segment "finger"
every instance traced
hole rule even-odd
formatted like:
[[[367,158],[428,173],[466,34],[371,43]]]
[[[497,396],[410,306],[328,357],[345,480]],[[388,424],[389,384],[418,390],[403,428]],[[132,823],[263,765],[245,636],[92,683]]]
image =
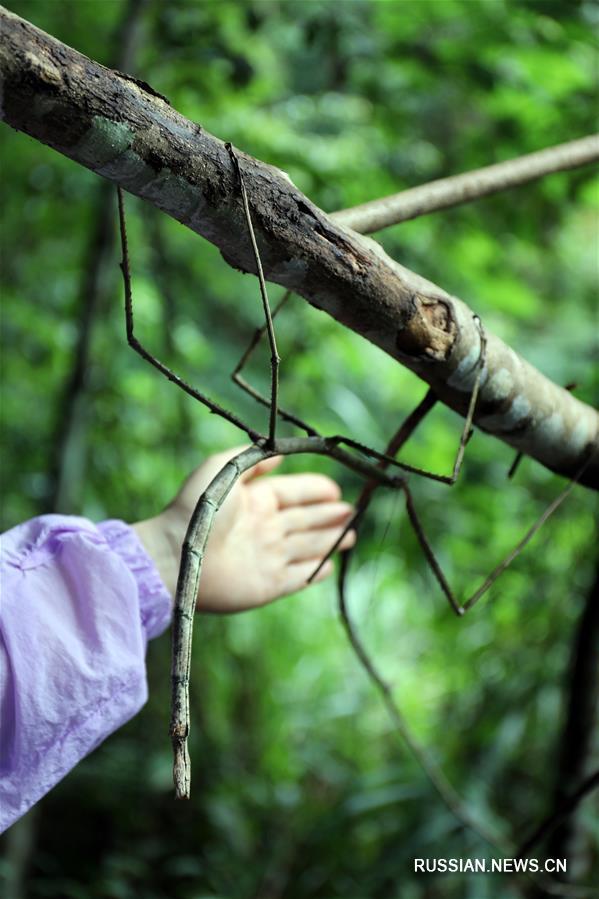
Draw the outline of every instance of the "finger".
[[[187,480],[190,481],[199,477],[203,483],[203,486],[207,486],[229,461],[233,459],[249,448],[249,444],[237,446],[213,455],[207,458],[204,463],[194,470]],[[261,461],[240,476],[240,481],[245,482],[276,467],[283,458],[278,456]]]
[[[310,561],[289,565],[286,570],[285,577],[282,588],[281,595],[285,595],[299,591],[330,576],[334,569],[333,562],[329,559],[310,583],[308,583],[308,579],[312,574],[316,567],[314,561]]]
[[[295,533],[286,537],[284,550],[287,560],[292,563],[322,559],[331,549],[343,532],[343,528],[330,528],[326,529]],[[337,548],[341,550],[348,549],[355,544],[356,537],[355,531],[349,530]]]
[[[298,505],[304,505],[312,503],[335,502],[340,499],[341,493],[339,486],[331,479],[323,475],[310,473],[296,475],[276,476],[270,479],[269,484],[274,491],[278,501],[279,508],[283,509]]]
[[[283,460],[284,456],[273,456],[258,463],[254,466],[246,471],[241,477],[241,481],[244,483],[251,481],[258,477],[267,473],[280,465]]]
[[[285,534],[329,527],[346,523],[356,510],[347,502],[322,502],[306,505],[294,506],[284,509],[280,513],[280,517],[283,528]]]
[[[249,445],[242,445],[211,455],[199,466],[190,475],[187,480],[190,481],[199,477],[207,486],[229,461],[239,455],[240,453],[249,448]]]

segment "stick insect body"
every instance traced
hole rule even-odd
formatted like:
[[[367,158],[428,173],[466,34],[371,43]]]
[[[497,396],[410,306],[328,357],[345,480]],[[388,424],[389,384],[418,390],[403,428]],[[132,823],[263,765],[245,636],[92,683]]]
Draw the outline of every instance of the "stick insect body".
[[[134,333],[132,290],[122,189],[117,188],[121,239],[127,340],[132,348],[166,377],[205,406],[244,432],[251,442],[250,446],[224,466],[201,496],[190,521],[182,549],[173,623],[172,692],[170,733],[173,746],[175,794],[177,798],[189,798],[191,775],[188,741],[190,727],[189,690],[194,613],[200,580],[204,551],[214,518],[226,496],[242,473],[262,460],[274,456],[313,453],[329,456],[366,479],[355,512],[346,529],[359,526],[377,489],[384,487],[401,490],[405,497],[408,520],[417,538],[429,567],[455,614],[460,616],[473,607],[524,548],[543,524],[573,490],[575,477],[529,529],[504,560],[499,563],[471,596],[462,602],[456,598],[438,561],[420,520],[406,475],[412,474],[452,486],[458,480],[473,425],[486,352],[486,338],[482,322],[475,316],[479,334],[479,355],[474,367],[474,380],[463,427],[451,474],[445,475],[427,471],[398,461],[396,455],[437,402],[432,388],[407,417],[382,452],[342,435],[324,436],[296,415],[281,408],[278,403],[279,359],[274,331],[274,318],[289,300],[290,292],[286,293],[272,313],[251,218],[250,205],[239,159],[231,144],[226,144],[237,180],[258,276],[265,320],[265,325],[257,330],[232,375],[236,384],[269,410],[267,433],[261,433],[250,427],[238,416],[187,383],[145,348]],[[378,673],[361,642],[348,615],[345,588],[351,550],[343,553],[338,582],[340,614],[350,642],[361,663],[381,693],[399,733],[424,769],[443,800],[459,820],[500,851],[508,849],[470,814],[443,774],[411,736],[387,685]],[[271,397],[265,397],[241,376],[243,367],[264,335],[268,338],[271,355]],[[305,432],[303,437],[277,438],[277,419],[287,421]],[[343,534],[311,575],[310,581],[340,544]]]

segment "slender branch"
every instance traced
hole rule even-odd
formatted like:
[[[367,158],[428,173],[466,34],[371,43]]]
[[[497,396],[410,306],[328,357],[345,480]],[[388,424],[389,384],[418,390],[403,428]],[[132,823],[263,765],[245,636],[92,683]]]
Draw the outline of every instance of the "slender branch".
[[[485,196],[518,186],[556,172],[577,168],[599,160],[599,135],[591,135],[580,139],[571,141],[513,159],[454,176],[441,179],[382,198],[332,213],[330,217],[335,221],[359,233],[369,234],[428,213],[470,202]]]
[[[592,763],[593,749],[599,715],[599,557],[594,574],[575,628],[570,651],[570,657],[563,701],[563,722],[555,752],[555,782],[553,788],[552,805],[556,814],[578,783],[584,780]],[[556,827],[547,846],[548,856],[553,857],[572,857],[576,834],[575,818],[571,817]]]

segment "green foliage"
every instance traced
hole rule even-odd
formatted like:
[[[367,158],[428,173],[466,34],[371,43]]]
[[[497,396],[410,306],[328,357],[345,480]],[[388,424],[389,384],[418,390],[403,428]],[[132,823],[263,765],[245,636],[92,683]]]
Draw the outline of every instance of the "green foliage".
[[[149,647],[150,702],[141,715],[104,744],[41,803],[30,885],[31,897],[182,899],[366,899],[516,896],[508,878],[414,875],[412,858],[482,856],[487,848],[455,823],[398,739],[337,626],[332,584],[258,612],[225,620],[198,618],[193,677],[193,800],[183,807],[172,802],[168,740],[169,648],[166,636]],[[197,3],[175,0],[150,5],[136,70],[190,119],[282,170],[321,207],[332,210],[570,139],[593,130],[596,66],[589,3],[432,0],[300,0]],[[352,614],[418,738],[425,741],[477,813],[507,834],[523,834],[544,814],[552,786],[570,640],[591,578],[595,500],[579,488],[473,614],[456,622],[427,568],[396,496],[380,495],[365,526],[351,587]],[[467,300],[485,323],[557,382],[575,381],[587,402],[597,397],[597,179],[583,169],[398,226],[380,237],[387,250],[404,264]],[[49,460],[61,428],[61,396],[70,373],[86,295],[82,280],[101,189],[95,177],[30,139],[3,130],[4,361],[5,527],[39,513],[49,485]],[[116,247],[103,265],[85,400],[72,465],[81,487],[69,511],[93,518],[143,519],[161,509],[186,473],[207,454],[241,442],[235,430],[175,391],[126,347]],[[238,395],[227,378],[261,316],[257,282],[229,268],[212,245],[129,198],[129,228],[138,330],[143,339],[184,376],[264,428],[267,413]],[[277,321],[282,367],[282,402],[330,434],[341,430],[378,447],[425,392],[421,382],[376,349],[295,297]],[[504,479],[512,455],[505,445],[478,433],[470,443],[460,484],[452,490],[412,478],[417,504],[451,582],[464,591],[476,585],[562,487],[559,480],[528,459],[512,484]],[[109,64],[124,2],[12,0],[11,9],[96,59]],[[462,422],[439,407],[405,449],[405,460],[449,472]],[[337,477],[350,498],[360,489],[357,479],[321,460],[309,462]],[[250,366],[255,384],[268,389],[266,350]],[[150,237],[157,226],[164,251]]]

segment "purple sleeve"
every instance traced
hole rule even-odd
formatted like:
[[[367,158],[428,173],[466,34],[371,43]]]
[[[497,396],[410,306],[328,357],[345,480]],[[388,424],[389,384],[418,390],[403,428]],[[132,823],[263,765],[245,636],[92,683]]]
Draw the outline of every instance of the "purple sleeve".
[[[2,536],[0,642],[0,832],[7,828],[67,774],[86,754],[138,712],[147,699],[145,655],[147,641],[163,632],[170,622],[172,600],[152,563],[131,527],[117,520],[95,525],[84,518],[46,515],[17,526]]]

